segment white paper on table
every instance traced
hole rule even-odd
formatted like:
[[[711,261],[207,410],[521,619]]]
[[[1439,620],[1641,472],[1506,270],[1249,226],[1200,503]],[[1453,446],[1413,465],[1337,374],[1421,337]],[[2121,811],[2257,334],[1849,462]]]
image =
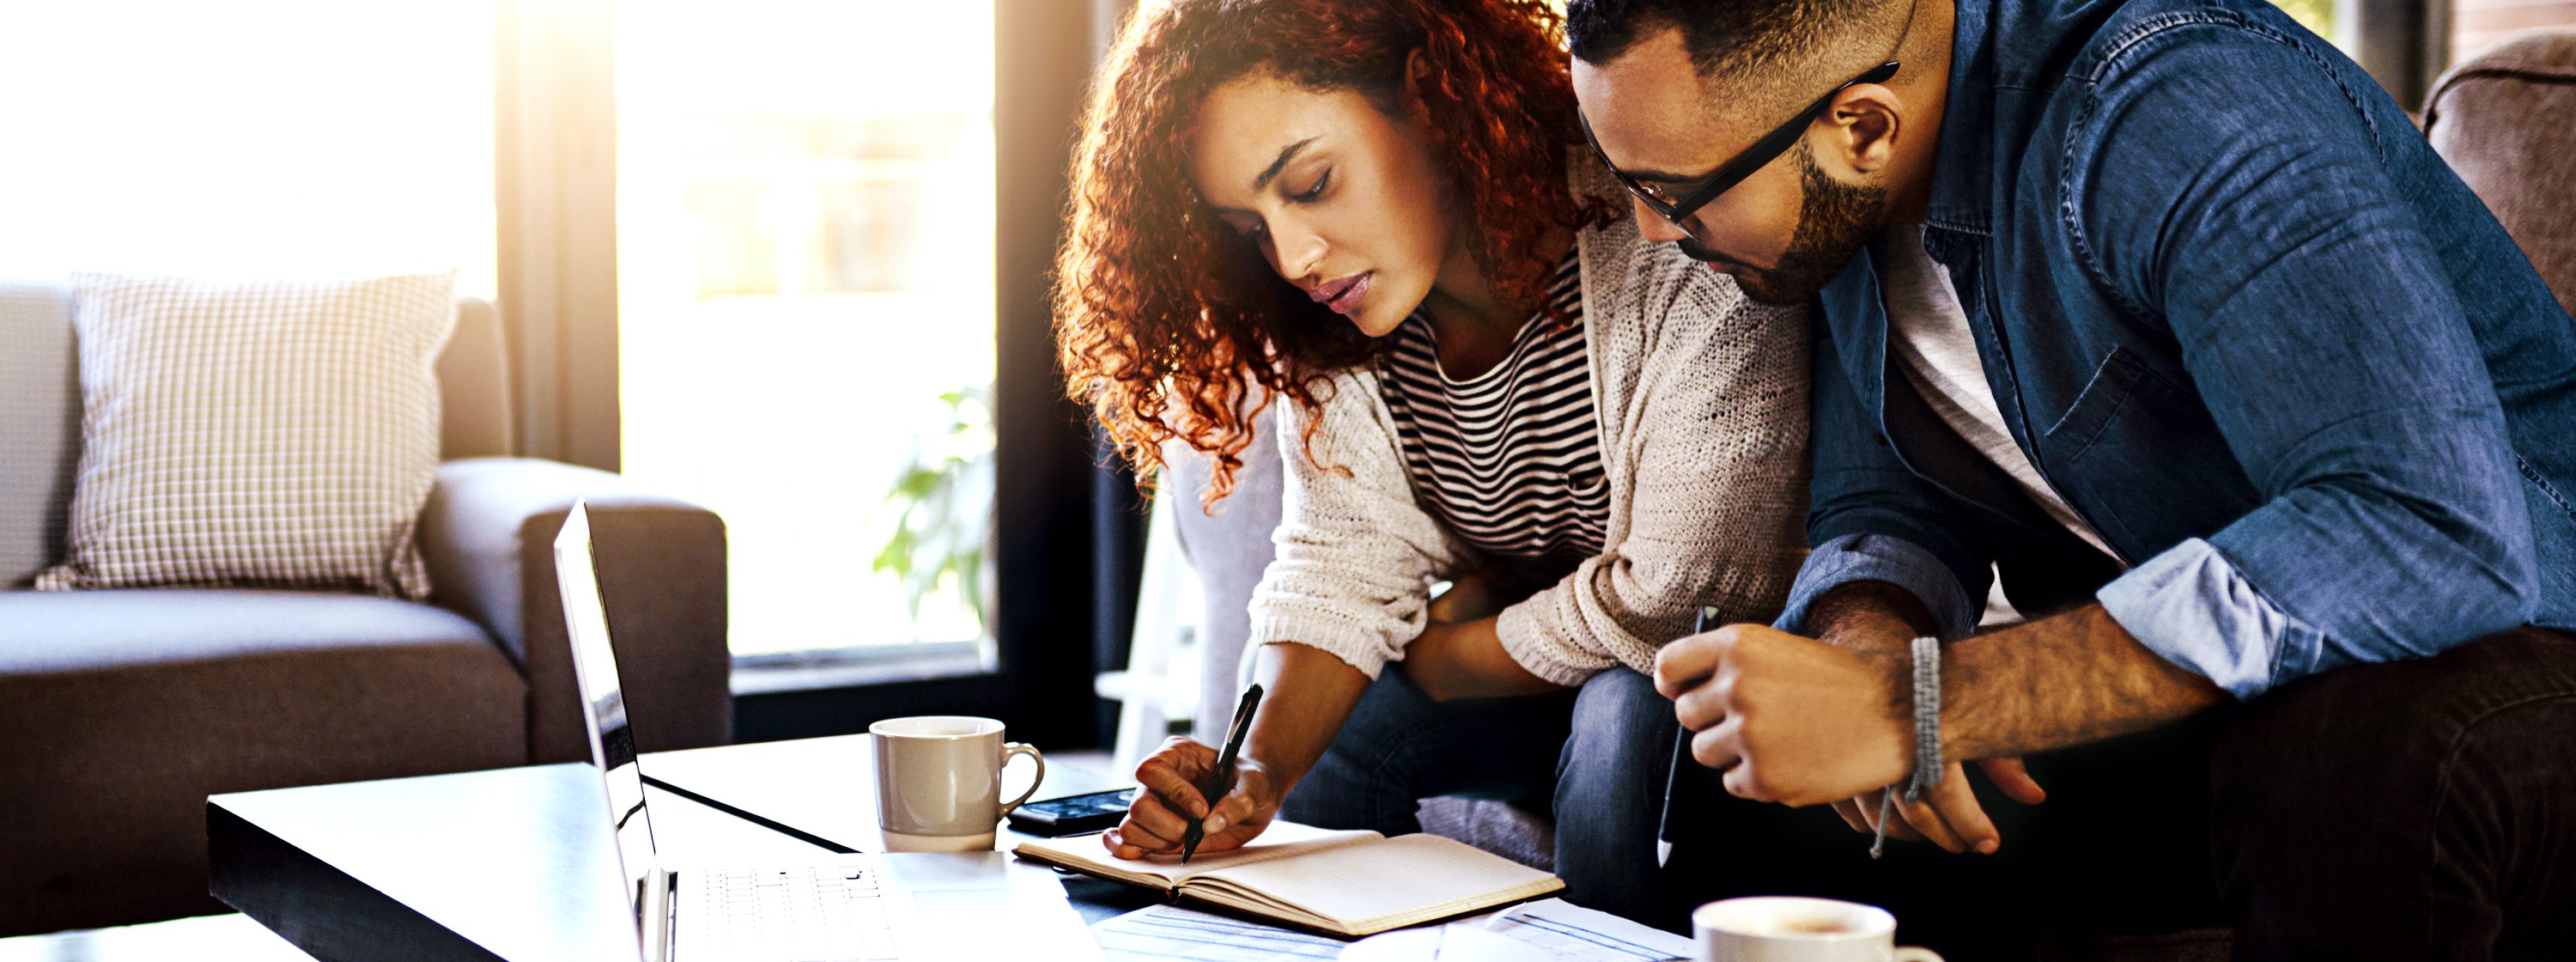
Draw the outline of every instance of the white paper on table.
[[[1190,909],[1171,904],[1160,904],[1095,923],[1090,929],[1108,962],[1142,962],[1179,959],[1194,962],[1267,962],[1284,959],[1336,959],[1346,944],[1339,940]]]
[[[1485,921],[1485,929],[1556,952],[1561,960],[1589,962],[1656,962],[1696,958],[1694,940],[1619,917],[1552,898],[1514,906]]]

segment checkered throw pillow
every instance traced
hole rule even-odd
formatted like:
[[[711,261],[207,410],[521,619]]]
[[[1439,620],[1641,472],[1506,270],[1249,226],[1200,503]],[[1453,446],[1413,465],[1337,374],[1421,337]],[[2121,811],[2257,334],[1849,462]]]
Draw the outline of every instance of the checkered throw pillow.
[[[453,274],[338,282],[218,284],[167,278],[80,274],[73,277],[83,411],[83,444],[71,511],[68,559],[36,577],[38,590],[182,585],[340,588],[425,599],[431,587],[413,540],[417,518],[435,479],[441,403],[432,367],[454,324]]]

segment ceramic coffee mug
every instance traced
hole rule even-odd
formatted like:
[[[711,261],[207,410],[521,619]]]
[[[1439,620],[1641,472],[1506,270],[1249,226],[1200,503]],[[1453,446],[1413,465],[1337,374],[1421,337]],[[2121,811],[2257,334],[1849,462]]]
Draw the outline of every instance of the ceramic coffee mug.
[[[1796,897],[1748,897],[1707,903],[1692,914],[1700,962],[1941,962],[1940,956],[1924,948],[1893,946],[1895,920],[1887,911],[1873,906],[1825,899]]]
[[[1004,724],[994,719],[965,716],[916,716],[878,721],[870,726],[875,759],[879,821],[888,851],[989,851],[994,848],[999,820],[1035,794],[1044,774],[1044,760],[1036,748],[1004,740]],[[1026,755],[1037,767],[1027,791],[1007,803],[1000,802],[1001,773],[1010,756]]]

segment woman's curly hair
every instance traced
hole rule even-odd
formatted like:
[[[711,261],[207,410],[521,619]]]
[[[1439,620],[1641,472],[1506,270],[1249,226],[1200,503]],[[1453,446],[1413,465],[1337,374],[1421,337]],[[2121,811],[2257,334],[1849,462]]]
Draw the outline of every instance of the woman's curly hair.
[[[1176,0],[1128,21],[1095,79],[1074,164],[1067,238],[1056,260],[1054,306],[1060,358],[1072,397],[1087,404],[1145,485],[1152,485],[1164,441],[1176,437],[1215,460],[1206,504],[1228,494],[1254,432],[1250,420],[1281,395],[1313,412],[1331,372],[1372,358],[1380,345],[1273,273],[1260,253],[1204,208],[1185,173],[1199,108],[1212,91],[1259,71],[1314,90],[1356,89],[1390,112],[1401,102],[1409,55],[1419,51],[1428,73],[1417,85],[1452,199],[1469,220],[1463,232],[1505,303],[1540,303],[1555,266],[1541,239],[1615,215],[1614,207],[1574,197],[1567,178],[1568,148],[1581,140],[1558,16],[1543,0]]]

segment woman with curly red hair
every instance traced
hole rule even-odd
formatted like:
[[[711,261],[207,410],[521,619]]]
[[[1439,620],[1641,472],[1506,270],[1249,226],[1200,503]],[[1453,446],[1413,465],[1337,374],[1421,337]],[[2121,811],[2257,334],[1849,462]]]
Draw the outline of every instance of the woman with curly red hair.
[[[1770,619],[1802,554],[1807,330],[1802,312],[1761,307],[1672,247],[1641,240],[1617,187],[1584,151],[1556,15],[1538,0],[1176,0],[1132,17],[1097,78],[1073,175],[1072,222],[1058,263],[1057,325],[1068,382],[1144,477],[1161,468],[1166,443],[1214,459],[1210,504],[1226,494],[1263,417],[1273,417],[1286,477],[1276,554],[1250,607],[1263,700],[1228,793],[1207,800],[1192,785],[1215,761],[1207,745],[1178,740],[1139,766],[1140,798],[1105,843],[1122,858],[1178,853],[1189,818],[1205,818],[1204,854],[1245,844],[1279,815],[1324,827],[1415,831],[1417,799],[1450,794],[1555,802],[1558,868],[1573,900],[1630,913],[1643,908],[1674,718],[1647,678],[1657,646],[1685,632],[1704,606],[1723,623]],[[1432,581],[1457,585],[1434,602]]]

